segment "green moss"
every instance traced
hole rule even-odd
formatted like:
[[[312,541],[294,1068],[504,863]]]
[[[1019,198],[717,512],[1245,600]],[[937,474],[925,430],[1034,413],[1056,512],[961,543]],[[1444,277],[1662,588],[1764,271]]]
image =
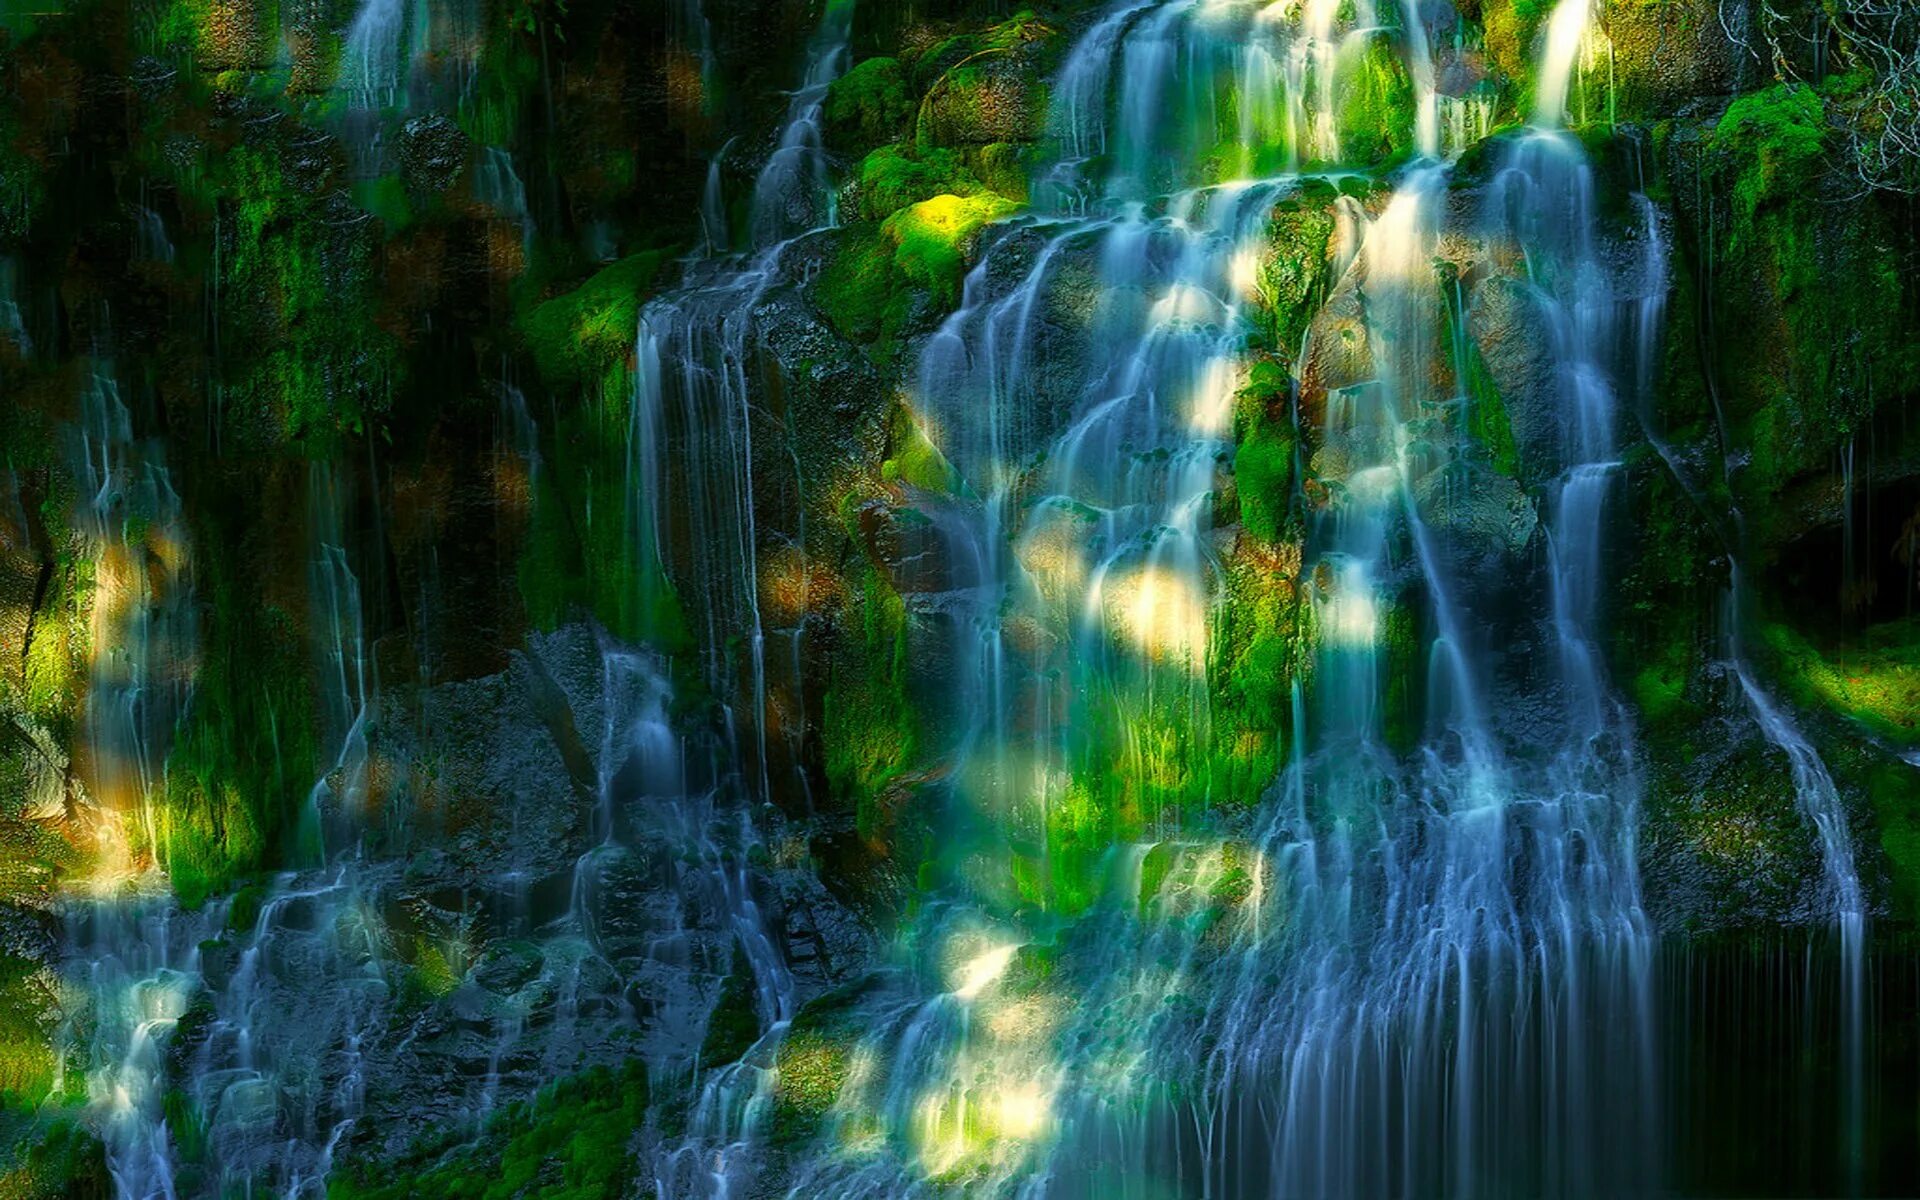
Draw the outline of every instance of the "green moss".
[[[899,481],[921,491],[941,495],[958,495],[964,488],[964,482],[957,471],[926,435],[905,405],[896,405],[890,421],[888,457],[882,463],[882,478],[888,482]]]
[[[1910,335],[1918,316],[1899,256],[1907,217],[1862,194],[1855,181],[1833,169],[1836,136],[1820,93],[1811,87],[1783,84],[1735,100],[1703,143],[1701,171],[1718,200],[1709,213],[1709,259],[1702,273],[1716,327],[1710,340],[1733,439],[1752,451],[1734,483],[1758,517],[1755,533],[1766,539],[1779,490],[1807,473],[1826,470],[1837,448],[1867,424],[1880,400],[1920,390],[1920,345]]]
[[[560,409],[541,429],[544,462],[566,462],[566,471],[543,467],[533,480],[528,530],[515,571],[518,589],[532,627],[549,632],[581,614],[590,615],[623,641],[648,643],[673,654],[691,645],[683,608],[641,518],[627,456],[632,397],[630,390]]]
[[[777,1055],[770,1138],[776,1146],[793,1147],[814,1138],[848,1078],[853,1050],[861,1032],[858,1002],[869,984],[864,979],[832,991],[803,1006],[795,1016]]]
[[[238,879],[302,851],[291,843],[295,830],[294,816],[313,783],[318,764],[313,703],[309,687],[310,662],[299,630],[287,613],[274,608],[250,610],[249,583],[232,575],[226,556],[237,543],[209,530],[196,538],[198,567],[212,599],[194,696],[178,730],[153,816],[154,850],[182,903],[189,908],[230,889]]]
[[[1320,180],[1307,180],[1292,194],[1276,203],[1258,280],[1261,303],[1269,321],[1265,339],[1271,352],[1280,356],[1282,369],[1298,350],[1312,317],[1324,301],[1328,281],[1330,244],[1335,228],[1334,211],[1337,195],[1333,187]],[[1271,393],[1285,381],[1279,380],[1265,386]]]
[[[398,343],[374,317],[382,302],[372,268],[376,239],[331,213],[326,199],[286,177],[277,145],[244,143],[211,161],[204,175],[189,167],[176,169],[184,208],[192,212],[202,204],[231,237],[214,260],[222,303],[217,308],[223,344],[253,350],[226,358],[222,411],[231,431],[241,440],[267,444],[302,443],[312,452],[325,452],[341,434],[362,433],[385,414],[402,367]]]
[[[758,1039],[761,1032],[756,1007],[756,985],[750,964],[740,946],[736,941],[729,973],[723,983],[719,997],[710,1013],[699,1056],[700,1063],[708,1069],[737,1061]]]
[[[917,713],[906,692],[909,677],[907,616],[904,601],[871,566],[859,574],[857,651],[839,656],[822,703],[822,746],[828,783],[838,807],[854,810],[862,836],[871,836],[877,827],[877,800],[884,788],[912,763],[918,732]]]
[[[969,171],[960,152],[941,148],[917,151],[907,145],[895,144],[879,147],[865,156],[857,168],[858,212],[865,220],[882,221],[903,208],[945,194],[972,196],[987,190]]]
[[[1381,698],[1382,739],[1387,747],[1403,755],[1418,748],[1423,728],[1426,669],[1426,642],[1420,637],[1417,617],[1413,607],[1402,598],[1391,606],[1382,622],[1381,635],[1385,682]]]
[[[1291,423],[1283,417],[1289,395],[1289,382],[1276,362],[1262,359],[1253,364],[1248,385],[1243,389],[1237,404],[1238,445],[1234,457],[1234,472],[1241,524],[1248,534],[1268,544],[1278,540],[1291,507],[1295,446]]]
[[[1920,771],[1905,762],[1882,760],[1875,764],[1866,779],[1866,791],[1874,812],[1881,850],[1885,856],[1891,877],[1894,909],[1907,920],[1920,919]]]
[[[894,247],[893,268],[909,285],[924,289],[942,309],[951,309],[958,301],[964,270],[964,252],[971,238],[986,224],[1012,214],[1020,205],[994,193],[964,197],[949,194],[922,201],[886,219],[881,230]]]
[[[1471,338],[1462,338],[1457,340],[1461,348],[1462,367],[1465,375],[1461,391],[1466,400],[1465,429],[1489,464],[1496,470],[1510,477],[1519,478],[1521,466],[1517,444],[1504,400],[1489,371],[1476,341]]]
[[[56,978],[40,963],[12,952],[0,953],[0,1105],[9,1108],[30,1108],[44,1102],[52,1092],[56,1067],[53,1038],[61,1013]]]
[[[817,280],[811,296],[829,323],[847,339],[866,345],[877,358],[889,355],[922,300],[945,312],[958,303],[971,241],[983,226],[1017,211],[1019,203],[994,193],[986,192],[965,196],[944,193],[891,213],[878,227],[860,226],[843,231],[838,247]]]
[[[1210,628],[1211,751],[1207,776],[1208,800],[1217,804],[1244,805],[1256,802],[1274,784],[1292,731],[1294,689],[1310,684],[1314,641],[1312,610],[1298,589],[1301,544],[1297,516],[1279,534],[1280,540],[1270,547],[1252,546],[1229,561],[1224,588]]]
[[[1344,53],[1338,70],[1336,123],[1339,134],[1339,164],[1363,167],[1383,166],[1409,155],[1415,146],[1416,100],[1405,65],[1388,37],[1376,36],[1365,39],[1357,49]]]
[[[1788,626],[1776,623],[1763,624],[1757,633],[1789,695],[1802,706],[1828,708],[1856,721],[1875,735],[1902,746],[1920,745],[1920,621],[1899,621],[1867,629],[1857,643],[1841,651],[1825,653]]]
[[[432,940],[417,935],[414,940],[412,963],[416,981],[428,996],[435,999],[442,998],[454,991],[461,982],[461,973],[455,970],[444,951]]]
[[[390,233],[401,232],[413,222],[413,214],[404,183],[397,175],[386,175],[370,180],[358,181],[354,184],[353,191],[355,202],[385,223]]]
[[[645,1119],[650,1090],[644,1065],[635,1060],[616,1070],[598,1067],[544,1088],[534,1099],[512,1105],[494,1116],[476,1142],[464,1143],[445,1138],[422,1145],[392,1163],[353,1162],[334,1173],[327,1191],[332,1200],[625,1200],[641,1176],[632,1142]]]
[[[532,626],[549,631],[580,613],[590,614],[618,637],[678,653],[690,644],[684,613],[642,513],[652,498],[635,495],[630,459],[635,381],[631,369],[640,308],[668,251],[641,252],[604,269],[574,289],[532,308],[519,322],[545,380],[573,393],[539,422],[541,466],[532,476],[529,524],[516,571],[518,588]]]
[[[1828,127],[1823,103],[1814,88],[1804,86],[1784,85],[1736,98],[1723,115],[1712,137],[1719,153],[1739,156],[1744,160],[1733,177],[1731,193],[1736,218],[1742,223],[1735,233],[1736,242],[1762,207],[1775,197],[1786,197],[1809,181],[1827,152]]]
[[[781,1045],[776,1086],[773,1136],[777,1142],[800,1142],[811,1136],[835,1101],[849,1074],[851,1054],[850,1038],[844,1035],[834,1036],[815,1030],[798,1030],[790,1033]]]
[[[5,1138],[0,1154],[0,1195],[10,1200],[103,1200],[115,1194],[115,1184],[108,1170],[104,1146],[75,1113],[48,1108],[36,1112],[0,1111],[0,1135]]]
[[[601,381],[611,369],[629,361],[635,345],[641,304],[661,266],[669,259],[669,250],[640,252],[604,268],[576,288],[533,307],[520,324],[542,374],[552,383],[580,385]]]
[[[847,145],[871,145],[889,141],[903,133],[916,108],[916,101],[909,93],[906,75],[898,59],[890,57],[877,57],[862,61],[846,72],[830,86],[822,107],[832,139]]]

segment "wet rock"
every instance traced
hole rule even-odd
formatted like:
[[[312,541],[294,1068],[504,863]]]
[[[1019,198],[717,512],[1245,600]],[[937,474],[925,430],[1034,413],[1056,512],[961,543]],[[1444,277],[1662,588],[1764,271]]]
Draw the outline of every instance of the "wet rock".
[[[1801,818],[1795,804],[1791,772],[1784,754],[1767,743],[1747,713],[1724,709],[1704,719],[1684,745],[1656,742],[1651,751],[1655,766],[1643,815],[1640,863],[1650,915],[1661,928],[1710,931],[1808,923],[1823,919],[1825,908],[1817,838]]]
[[[944,73],[922,100],[916,136],[925,144],[950,147],[1030,140],[1038,134],[1043,118],[1044,90],[1030,70],[1024,55],[993,49],[967,60]]]
[[[1432,471],[1415,484],[1415,497],[1422,520],[1435,532],[1444,551],[1454,558],[1459,569],[1470,572],[1499,571],[1511,576],[1523,556],[1539,524],[1539,515],[1530,497],[1511,477],[1486,469],[1460,463],[1452,468]]]
[[[1616,111],[1622,118],[1671,116],[1696,97],[1725,95],[1752,84],[1755,61],[1743,44],[1752,38],[1752,10],[1748,5],[1719,3],[1714,0],[1681,0],[1670,4],[1627,4],[1606,7],[1601,16],[1612,51],[1609,65]]]
[[[1561,425],[1561,383],[1555,358],[1555,335],[1544,304],[1526,283],[1508,276],[1494,276],[1475,285],[1469,299],[1468,327],[1506,414],[1515,441],[1523,480],[1534,482],[1550,477],[1561,468],[1564,441]]]
[[[921,509],[876,498],[861,505],[856,518],[866,552],[893,590],[904,595],[943,592],[954,586],[948,550],[933,522]]]
[[[541,974],[545,959],[538,945],[522,940],[495,943],[489,947],[475,968],[472,976],[474,984],[492,993],[504,995],[516,993]]]
[[[1372,380],[1376,372],[1357,270],[1349,269],[1325,304],[1314,315],[1306,332],[1306,347],[1300,370],[1300,399],[1303,423],[1323,428],[1329,394]]]
[[[409,189],[420,194],[438,194],[451,188],[464,169],[469,149],[469,138],[452,119],[440,115],[411,118],[403,127],[399,150],[402,174]]]

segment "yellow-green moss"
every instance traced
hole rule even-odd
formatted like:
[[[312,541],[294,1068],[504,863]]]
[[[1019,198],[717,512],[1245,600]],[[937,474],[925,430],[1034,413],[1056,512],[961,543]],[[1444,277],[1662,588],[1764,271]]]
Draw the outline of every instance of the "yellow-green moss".
[[[584,384],[599,381],[613,368],[628,361],[633,353],[641,305],[657,272],[670,256],[667,249],[636,253],[599,271],[576,288],[539,304],[526,314],[520,325],[542,374],[555,384]]]
[[[1764,624],[1759,631],[1761,643],[1791,696],[1801,704],[1828,708],[1856,721],[1876,735],[1904,746],[1920,744],[1920,623],[1903,621],[1871,628],[1852,645],[1839,651],[1824,652],[1785,624]]]

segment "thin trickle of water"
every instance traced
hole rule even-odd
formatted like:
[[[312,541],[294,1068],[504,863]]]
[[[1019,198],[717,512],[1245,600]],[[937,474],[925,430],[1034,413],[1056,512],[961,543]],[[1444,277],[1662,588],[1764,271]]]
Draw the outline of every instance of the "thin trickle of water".
[[[482,151],[481,160],[475,172],[474,191],[475,199],[522,229],[522,244],[530,246],[536,229],[528,209],[525,186],[515,168],[511,154],[499,146],[485,146]]]
[[[1799,813],[1815,832],[1822,864],[1827,919],[1831,922],[1840,950],[1840,1044],[1842,1053],[1837,1115],[1847,1177],[1858,1188],[1866,1097],[1866,1002],[1869,914],[1864,886],[1859,873],[1846,805],[1822,757],[1787,711],[1763,688],[1744,653],[1741,623],[1742,576],[1736,564],[1728,593],[1729,661],[1740,695],[1766,738],[1788,758]]]
[[[822,109],[829,87],[845,69],[855,0],[827,0],[821,24],[810,42],[801,84],[791,95],[780,139],[757,178],[750,205],[750,234],[755,248],[769,247],[804,232],[835,224],[834,192],[823,143]]]

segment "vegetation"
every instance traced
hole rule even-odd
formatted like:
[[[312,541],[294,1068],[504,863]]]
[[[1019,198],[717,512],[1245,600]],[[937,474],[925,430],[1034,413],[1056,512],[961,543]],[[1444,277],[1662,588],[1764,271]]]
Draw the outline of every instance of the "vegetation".
[[[490,1120],[479,1140],[465,1143],[449,1136],[420,1146],[396,1162],[335,1175],[327,1190],[331,1200],[399,1200],[417,1198],[440,1200],[624,1200],[641,1172],[633,1142],[645,1119],[650,1094],[645,1067],[635,1060],[617,1068],[598,1067],[548,1086],[531,1100],[507,1107]]]

